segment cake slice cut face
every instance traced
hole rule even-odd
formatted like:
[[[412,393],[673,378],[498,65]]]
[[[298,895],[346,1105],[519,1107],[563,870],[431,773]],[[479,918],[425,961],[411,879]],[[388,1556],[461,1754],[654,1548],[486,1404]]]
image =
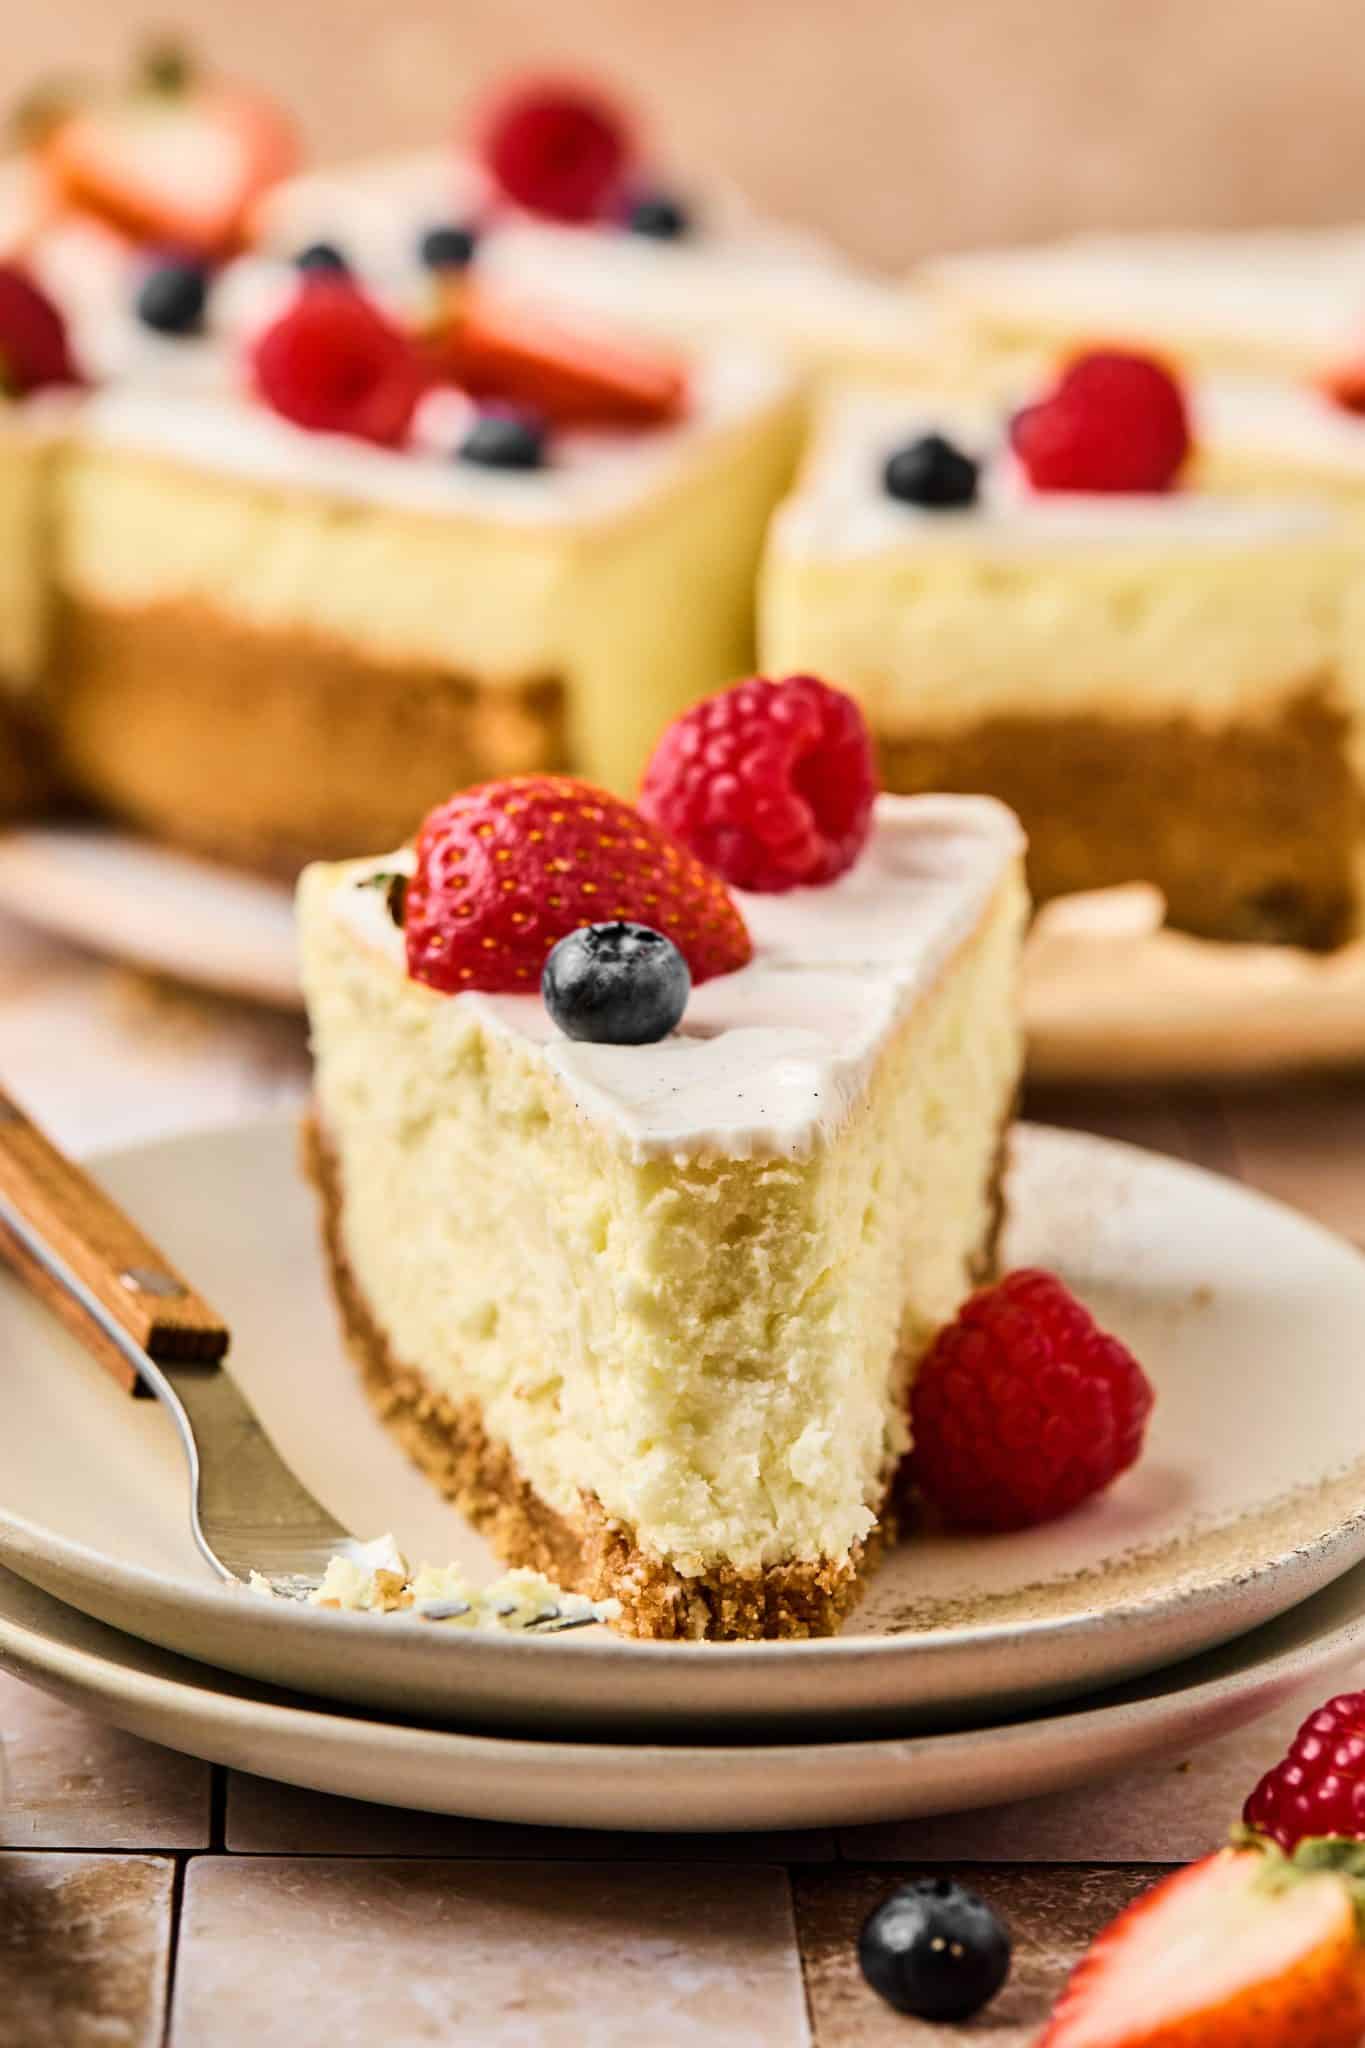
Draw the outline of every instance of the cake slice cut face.
[[[737,899],[754,942],[751,962],[694,988],[680,1030],[655,1045],[584,1044],[561,1036],[536,995],[442,994],[410,978],[385,876],[411,869],[412,855],[310,868],[300,884],[301,944],[317,1072],[312,1154],[347,1335],[378,1408],[429,1473],[512,1564],[538,1566],[570,1588],[620,1600],[626,1630],[649,1637],[752,1637],[830,1632],[845,1614],[892,1523],[895,1477],[908,1445],[905,1392],[918,1355],[990,1262],[999,1219],[1004,1138],[1021,1064],[1015,986],[1025,903],[1017,822],[987,798],[880,798],[863,858],[833,885]]]

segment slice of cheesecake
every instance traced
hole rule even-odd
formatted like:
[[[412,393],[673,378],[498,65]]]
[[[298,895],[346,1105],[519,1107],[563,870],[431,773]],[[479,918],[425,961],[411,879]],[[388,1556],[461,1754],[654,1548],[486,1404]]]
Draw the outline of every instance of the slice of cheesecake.
[[[1014,990],[1025,907],[1018,823],[989,798],[880,798],[862,856],[838,881],[779,894],[734,894],[754,944],[748,964],[695,985],[678,1031],[652,1045],[581,1043],[560,1034],[538,995],[443,993],[411,977],[393,912],[414,855],[308,869],[299,889],[303,969],[317,1067],[311,1152],[345,1330],[375,1405],[421,1465],[511,1564],[544,1570],[566,1587],[621,1602],[623,1628],[646,1637],[725,1638],[818,1634],[837,1628],[894,1521],[894,1486],[908,1443],[906,1383],[924,1346],[990,1264],[1000,1218],[1003,1145],[1022,1057]]]
[[[1140,490],[1033,488],[1002,434],[1008,407],[945,394],[849,394],[829,409],[795,490],[771,525],[760,591],[760,654],[765,667],[835,674],[863,703],[890,789],[989,791],[1018,812],[1029,838],[1031,887],[1039,899],[1144,880],[1162,889],[1171,924],[1209,939],[1285,942],[1327,951],[1355,936],[1365,920],[1361,787],[1365,758],[1365,572],[1343,445],[1354,445],[1358,423],[1324,417],[1309,395],[1301,408],[1320,428],[1316,438],[1271,433],[1296,408],[1291,393],[1267,415],[1248,385],[1194,385],[1190,395],[1196,438],[1189,486]],[[969,457],[955,502],[935,478],[903,484],[887,465],[946,442],[945,465]],[[1335,490],[1324,490],[1324,442],[1336,453]]]

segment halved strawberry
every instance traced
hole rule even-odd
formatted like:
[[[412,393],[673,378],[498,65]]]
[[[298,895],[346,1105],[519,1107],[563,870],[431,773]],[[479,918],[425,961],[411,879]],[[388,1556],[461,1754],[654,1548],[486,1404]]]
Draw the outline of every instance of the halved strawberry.
[[[37,142],[37,155],[56,194],[67,205],[102,219],[135,241],[157,243],[206,260],[222,259],[244,245],[251,211],[266,190],[293,169],[297,151],[291,125],[269,97],[217,81],[203,82],[162,72],[138,89],[116,99],[86,103],[53,121]]]
[[[1323,1840],[1292,1860],[1258,1847],[1226,1849],[1181,1871],[1135,1902],[1099,1936],[1071,1979],[1037,2048],[1357,2048],[1365,2029],[1365,1958],[1359,1922],[1361,1845]]]
[[[470,284],[457,284],[428,342],[437,374],[479,398],[527,407],[559,425],[640,427],[664,423],[681,415],[688,397],[685,367],[667,354],[623,344],[518,305],[511,305]]]
[[[459,793],[428,816],[418,837],[416,870],[406,890],[404,922],[410,976],[440,991],[535,992],[548,956],[557,941],[588,924],[620,920],[646,924],[672,940],[686,959],[694,984],[745,965],[752,946],[740,912],[722,881],[629,804],[586,782],[566,776],[528,775],[477,786]]]

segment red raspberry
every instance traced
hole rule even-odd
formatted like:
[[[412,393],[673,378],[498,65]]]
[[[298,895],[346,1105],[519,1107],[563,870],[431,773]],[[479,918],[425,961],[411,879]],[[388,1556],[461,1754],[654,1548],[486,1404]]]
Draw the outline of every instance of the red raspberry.
[[[1246,1802],[1243,1817],[1246,1824],[1276,1841],[1289,1854],[1304,1838],[1326,1836],[1365,1839],[1365,1691],[1336,1696],[1311,1715],[1301,1726],[1285,1758],[1263,1777]]]
[[[955,1321],[940,1332],[911,1385],[911,1413],[915,1476],[921,1491],[954,1527],[998,1531],[1020,1529],[1065,1515],[1128,1469],[1139,1456],[1155,1395],[1137,1362],[1120,1342],[1103,1331],[1057,1277],[1042,1270],[1022,1269],[968,1299]]]
[[[20,267],[10,264],[0,264],[0,391],[18,396],[52,385],[78,385],[83,382],[71,356],[65,322],[59,309]]]
[[[1185,399],[1179,383],[1159,361],[1140,354],[1098,350],[1078,358],[1065,370],[1049,397],[1017,414],[1011,425],[1011,443],[1034,488],[1041,491],[1160,492],[1170,488],[1190,451],[1191,435]]]
[[[795,676],[779,682],[754,677],[694,706],[665,730],[644,773],[639,807],[734,886],[758,893],[832,882],[855,862],[867,838],[878,782],[871,740],[861,710],[851,698],[810,676]]]
[[[608,216],[619,198],[631,152],[629,133],[623,118],[601,95],[571,84],[539,81],[519,87],[500,101],[487,121],[483,139],[484,160],[497,185],[514,202],[532,212],[566,223],[583,223]]]
[[[529,775],[481,785],[457,794],[429,815],[418,838],[416,871],[407,889],[404,918],[408,967],[412,977],[442,991],[526,992],[538,988],[546,958],[560,938],[591,923],[619,920],[645,923],[671,939],[685,956],[694,984],[745,965],[753,949],[741,915],[722,882],[625,801],[566,775]]]
[[[346,434],[392,448],[403,443],[427,378],[416,346],[343,275],[313,271],[288,310],[257,338],[252,359],[258,392],[280,415],[309,430]]]

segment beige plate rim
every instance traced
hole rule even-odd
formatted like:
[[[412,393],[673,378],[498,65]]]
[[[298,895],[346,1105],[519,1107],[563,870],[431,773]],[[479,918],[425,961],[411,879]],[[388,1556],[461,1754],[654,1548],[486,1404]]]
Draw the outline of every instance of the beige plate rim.
[[[1038,1620],[980,1621],[901,1634],[852,1633],[828,1641],[695,1646],[561,1638],[453,1637],[415,1622],[272,1605],[213,1582],[202,1565],[153,1570],[125,1555],[157,1501],[147,1491],[97,1502],[102,1550],[15,1506],[23,1482],[56,1511],[41,1462],[46,1453],[58,1492],[70,1460],[65,1440],[87,1417],[99,1445],[128,1422],[129,1404],[7,1280],[0,1284],[0,1322],[17,1377],[7,1394],[16,1459],[0,1514],[0,1561],[58,1597],[115,1626],[203,1661],[331,1697],[503,1727],[686,1732],[704,1720],[715,1730],[832,1725],[961,1726],[1131,1678],[1251,1629],[1312,1593],[1365,1556],[1365,1502],[1285,1534],[1272,1516],[1255,1549],[1202,1575],[1160,1567],[1130,1599],[1121,1584],[1102,1605],[1088,1595]],[[1277,1246],[1285,1271],[1318,1293],[1324,1355],[1315,1370],[1335,1372],[1347,1338],[1365,1329],[1365,1266],[1348,1246],[1272,1201],[1186,1165],[1093,1137],[1026,1127],[1020,1133],[1011,1180],[1032,1231],[1070,1233],[1077,1199],[1105,1207],[1104,1186],[1135,1189],[1136,1216],[1159,1233],[1151,1282],[1159,1303],[1190,1257],[1209,1272],[1217,1244],[1233,1281]],[[292,1173],[293,1127],[280,1116],[107,1155],[100,1170],[178,1257],[196,1227],[195,1255],[180,1258],[237,1321],[242,1249],[220,1219],[253,1206],[289,1300],[282,1304],[250,1258],[244,1269],[273,1335],[298,1302],[285,1356],[307,1356],[337,1417],[344,1373],[304,1192]],[[183,1547],[183,1494],[166,1430],[168,1465],[145,1467]],[[355,1393],[357,1440],[367,1486],[385,1440]],[[1094,1532],[1057,1524],[1064,1569],[1094,1561]],[[1092,1252],[1097,1273],[1131,1257],[1120,1203],[1108,1245]],[[1176,1427],[1176,1459],[1217,1482],[1222,1455],[1189,1445]],[[1330,1415],[1329,1441],[1365,1424],[1360,1416]],[[427,1507],[434,1499],[395,1452],[393,1464]],[[206,1273],[198,1262],[212,1237],[226,1265]],[[1284,1452],[1277,1429],[1265,1429],[1273,1471]],[[1264,1303],[1233,1307],[1260,1327]],[[917,1582],[926,1572],[925,1552],[910,1547]],[[93,1487],[90,1474],[72,1493],[81,1506]],[[1279,1347],[1271,1343],[1265,1362],[1278,1375]],[[279,1377],[265,1355],[262,1387]],[[1073,1206],[1051,1214],[1065,1187]],[[318,1412],[302,1390],[306,1420]]]
[[[1358,1659],[1365,1636],[1365,1565],[1288,1614],[1232,1644],[1111,1696],[1061,1712],[955,1733],[841,1741],[702,1746],[512,1739],[346,1713],[210,1670],[119,1634],[0,1570],[0,1667],[129,1732],[220,1764],[338,1796],[492,1821],[653,1832],[703,1832],[847,1825],[913,1818],[1046,1795],[1230,1731],[1263,1716],[1315,1680],[1323,1683]]]

